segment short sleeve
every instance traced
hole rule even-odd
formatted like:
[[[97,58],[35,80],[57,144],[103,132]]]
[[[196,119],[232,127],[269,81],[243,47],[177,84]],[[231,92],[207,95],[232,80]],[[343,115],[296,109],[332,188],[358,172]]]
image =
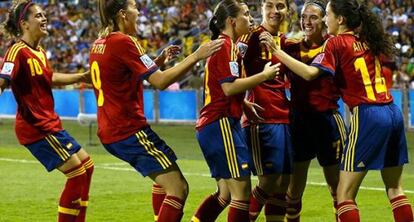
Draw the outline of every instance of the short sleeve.
[[[12,77],[17,71],[19,67],[19,61],[18,56],[19,58],[19,52],[23,47],[23,46],[19,44],[15,44],[7,51],[5,55],[4,60],[0,67],[0,78],[6,79],[6,80],[10,81]]]
[[[335,45],[333,39],[331,38],[326,41],[321,52],[317,55],[313,61],[312,60],[311,66],[314,66],[322,70],[326,73],[333,75],[335,74],[336,66],[337,66],[337,62],[335,54]]]
[[[144,49],[141,46],[137,40],[133,37],[128,36],[124,40],[120,42],[118,50],[119,50],[121,59],[134,74],[139,76],[140,79],[146,79],[153,73],[158,70],[158,67],[152,59],[146,54]]]
[[[228,82],[232,82],[239,77],[239,64],[237,63],[237,54],[233,55],[232,51],[234,51],[228,46],[226,47],[222,47],[220,51],[213,55],[209,64],[209,69],[211,70],[215,70],[214,74],[219,83],[222,84]],[[234,44],[230,47],[236,47]],[[232,59],[233,56],[236,56],[236,57]]]

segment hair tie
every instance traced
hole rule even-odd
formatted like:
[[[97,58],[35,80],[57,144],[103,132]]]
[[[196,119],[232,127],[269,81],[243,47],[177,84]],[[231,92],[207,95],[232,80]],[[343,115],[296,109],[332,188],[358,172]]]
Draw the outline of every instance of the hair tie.
[[[25,15],[26,14],[29,7],[35,4],[36,3],[34,3],[30,0],[26,3],[26,6],[22,9],[24,10],[20,11],[19,16],[19,20],[18,18],[17,23],[16,25],[18,29],[20,29],[19,25],[20,23],[23,19]]]
[[[217,24],[217,17],[215,14],[212,18],[213,23],[216,24]]]

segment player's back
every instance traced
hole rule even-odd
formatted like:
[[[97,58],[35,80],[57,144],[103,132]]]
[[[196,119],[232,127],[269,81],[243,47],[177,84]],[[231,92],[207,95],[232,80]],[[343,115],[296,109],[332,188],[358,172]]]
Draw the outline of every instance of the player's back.
[[[341,92],[344,102],[351,108],[361,104],[386,104],[392,102],[392,97],[387,89],[380,60],[378,56],[374,56],[366,43],[362,41],[352,32],[348,32],[329,39],[325,46],[324,53],[320,54],[312,63],[319,63],[329,71],[329,72],[334,73],[336,82]]]
[[[91,67],[91,72],[98,108],[98,135],[103,143],[110,143],[118,141],[127,137],[139,129],[147,125],[143,110],[143,87],[142,83],[143,79],[157,70],[155,63],[146,55],[144,51],[135,38],[118,32],[109,34],[106,38],[102,38],[95,41],[91,49],[90,63]]]

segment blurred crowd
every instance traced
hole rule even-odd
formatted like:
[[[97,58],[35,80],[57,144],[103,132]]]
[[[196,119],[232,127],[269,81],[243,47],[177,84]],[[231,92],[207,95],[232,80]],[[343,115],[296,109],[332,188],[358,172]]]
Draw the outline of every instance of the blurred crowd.
[[[208,41],[208,21],[212,14],[213,7],[219,1],[215,0],[137,0],[137,4],[140,11],[138,26],[138,37],[150,56],[156,57],[162,48],[170,44],[178,44],[182,46],[183,56],[188,55],[203,42]],[[99,18],[96,7],[96,0],[84,1],[80,0],[64,1],[48,1],[42,0],[37,2],[43,5],[48,14],[50,36],[43,40],[42,45],[45,49],[55,71],[64,72],[80,72],[88,68],[89,48],[91,44],[97,37],[99,26]],[[393,86],[400,88],[414,87],[414,0],[366,0],[373,12],[379,15],[383,20],[385,30],[392,35],[395,41],[395,45],[398,50],[398,56],[394,59]],[[291,4],[291,16],[283,29],[287,36],[293,38],[299,38],[303,35],[300,28],[298,15],[303,5],[304,0],[293,0]],[[198,64],[184,80],[174,85],[171,89],[188,88],[199,88],[203,72],[203,64]],[[260,23],[260,0],[245,0],[250,5],[256,24]],[[0,56],[3,56],[11,42],[6,40],[4,35],[0,32]],[[11,2],[0,2],[0,21],[5,21],[8,7]],[[174,65],[174,61],[172,61],[168,66]]]

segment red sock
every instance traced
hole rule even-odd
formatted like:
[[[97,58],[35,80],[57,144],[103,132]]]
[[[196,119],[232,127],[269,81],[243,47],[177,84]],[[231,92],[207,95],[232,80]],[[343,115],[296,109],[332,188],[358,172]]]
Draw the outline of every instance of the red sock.
[[[154,221],[157,222],[158,220],[158,218],[159,212],[163,202],[166,195],[166,194],[163,188],[159,185],[154,183],[152,187],[152,204],[154,215]]]
[[[360,222],[359,211],[357,206],[355,202],[351,200],[348,200],[338,204],[338,215],[339,221],[344,222]]]
[[[76,222],[85,222],[86,218],[86,210],[88,205],[89,197],[89,192],[92,176],[94,169],[94,164],[91,158],[89,157],[82,161],[82,164],[86,171],[86,180],[81,195],[81,200],[80,204],[81,206],[79,214],[76,220]]]
[[[80,205],[81,199],[81,195],[86,178],[86,172],[82,164],[63,173],[66,175],[67,179],[64,189],[61,194],[58,210],[58,222],[75,222],[78,215],[79,215],[81,206]]]
[[[391,200],[390,201],[392,208],[395,222],[410,222],[414,221],[413,216],[412,208],[410,203],[405,195],[401,195],[396,197]]]
[[[230,222],[249,222],[249,201],[245,201],[231,200],[230,204],[230,208],[228,213],[228,217],[227,221]]]
[[[206,198],[201,205],[200,205],[192,219],[192,222],[214,222],[222,211],[226,208],[229,203],[229,200],[225,200],[221,198],[217,192],[216,192]]]
[[[266,221],[269,222],[281,222],[285,221],[286,207],[287,207],[286,194],[284,193],[278,193],[280,194],[275,194],[266,202],[265,207],[265,211]]]
[[[184,201],[177,197],[167,195],[164,200],[159,213],[158,218],[158,222],[177,222],[181,221],[183,214]]]
[[[300,215],[302,207],[302,202],[301,198],[297,199],[292,199],[291,197],[287,196],[286,201],[287,199],[287,203],[286,214],[287,222],[299,222],[300,220]]]
[[[252,191],[251,195],[250,196],[250,200],[249,215],[250,221],[256,221],[256,220],[259,215],[262,208],[266,202],[269,197],[269,195],[264,192],[260,187],[256,186]]]

